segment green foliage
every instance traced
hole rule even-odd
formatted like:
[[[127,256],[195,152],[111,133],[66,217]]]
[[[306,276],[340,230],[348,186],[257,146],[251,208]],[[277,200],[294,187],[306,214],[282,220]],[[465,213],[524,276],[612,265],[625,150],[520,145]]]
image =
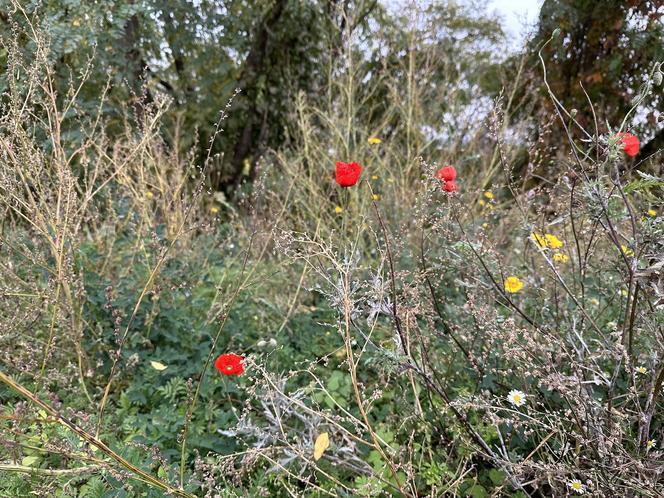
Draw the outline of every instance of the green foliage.
[[[108,488],[102,479],[97,477],[93,477],[80,487],[79,498],[104,498],[107,494]]]
[[[548,70],[549,83],[553,92],[568,110],[577,109],[576,121],[584,128],[593,132],[596,120],[602,132],[606,124],[617,127],[635,104],[635,98],[650,81],[655,64],[664,59],[664,33],[657,2],[649,0],[641,2],[576,0],[545,0],[540,11],[537,35],[531,40],[533,78],[539,81],[541,76],[536,52],[557,28],[561,34],[543,49],[543,58]],[[638,119],[629,120],[626,125],[641,137],[643,145],[638,159],[646,158],[664,145],[664,133],[655,130],[656,114],[662,103],[662,91],[654,90],[647,93]],[[541,97],[537,105],[545,113],[551,110],[548,94],[542,88]],[[566,136],[558,126],[548,140],[555,141]]]
[[[104,94],[103,117],[108,122],[107,131],[114,131],[118,136],[125,132],[126,104],[131,103],[129,119],[141,120],[154,101],[165,98],[173,103],[162,130],[170,145],[179,147],[180,154],[195,148],[198,159],[202,161],[214,135],[213,152],[220,154],[209,179],[216,188],[235,186],[244,177],[244,159],[254,159],[265,147],[275,147],[284,142],[292,103],[300,91],[316,96],[327,79],[326,64],[341,42],[338,31],[351,24],[353,29],[367,31],[369,19],[381,19],[385,13],[375,2],[350,2],[341,9],[326,1],[305,2],[282,0],[259,2],[243,0],[186,2],[146,0],[108,0],[92,3],[82,0],[51,0],[44,2],[1,0],[0,9],[12,14],[0,16],[0,38],[6,46],[0,53],[0,64],[7,65],[10,44],[15,43],[28,55],[37,50],[36,41],[28,27],[29,22],[47,37],[50,66],[58,92],[66,94],[71,81],[86,72],[87,78],[64,125],[70,147],[84,139],[77,130],[80,119],[95,114],[100,94]],[[242,92],[232,101],[232,112],[224,122],[224,134],[215,137],[216,123],[239,88]],[[0,75],[0,93],[8,88],[7,75]]]
[[[510,168],[522,158],[504,139],[517,132],[501,122],[501,106],[479,115],[487,92],[501,91],[506,81],[493,49],[503,38],[495,22],[456,3],[432,3],[414,20],[406,10],[390,18],[377,2],[215,1],[175,4],[147,0],[88,3],[73,1],[28,2],[0,18],[7,70],[0,127],[0,206],[7,215],[0,230],[0,402],[1,496],[113,497],[206,496],[492,496],[563,495],[577,474],[591,487],[625,493],[637,481],[651,497],[661,453],[646,441],[661,438],[661,358],[663,232],[658,176],[630,177],[621,152],[600,137],[576,144],[580,164],[569,165],[567,149],[557,151],[570,177],[539,177],[530,171],[518,185]],[[362,158],[364,179],[353,189],[340,190],[331,179],[333,160]],[[433,162],[454,158],[459,169],[460,193],[442,193]],[[217,115],[238,84],[244,87],[212,148],[212,161],[204,160]],[[534,248],[530,234],[541,227],[560,236],[567,263],[555,261],[553,247]],[[211,365],[222,351],[243,355],[246,373],[228,378]],[[257,163],[265,170],[252,189],[238,189],[236,205],[216,191],[255,173]],[[524,281],[523,289],[508,295],[501,283],[511,273]],[[77,76],[93,55],[89,75],[75,98]],[[31,32],[31,26],[48,33],[49,51]],[[522,406],[507,397],[511,389],[521,390],[526,401]],[[322,434],[330,443],[321,454],[313,449]],[[163,96],[171,100],[168,113],[161,115]],[[639,254],[620,254],[622,242]],[[605,457],[609,447],[621,461]],[[528,188],[536,180],[547,188]]]
[[[382,128],[385,137],[401,134],[404,109],[395,113],[384,104],[398,90],[392,83],[403,79],[411,68],[419,68],[407,78],[431,81],[416,98],[429,103],[418,118],[427,126],[438,126],[440,114],[450,113],[444,132],[452,134],[457,126],[453,103],[470,106],[480,85],[496,67],[490,48],[503,37],[497,21],[474,14],[473,7],[453,3],[431,4],[423,14],[424,24],[414,23],[407,11],[397,17],[390,17],[379,2],[363,0],[349,2],[276,0],[258,2],[245,0],[184,2],[118,0],[99,2],[50,0],[46,2],[21,2],[24,10],[8,9],[13,15],[0,19],[0,36],[8,45],[0,55],[2,66],[7,62],[11,39],[27,54],[37,49],[28,25],[29,20],[47,36],[51,72],[58,92],[64,96],[83,73],[87,76],[62,127],[70,148],[84,140],[78,128],[81,120],[94,119],[100,94],[105,96],[102,112],[107,132],[119,137],[126,133],[127,120],[141,122],[155,104],[165,98],[172,105],[162,123],[163,138],[181,154],[194,148],[198,162],[205,160],[211,141],[214,158],[208,172],[210,186],[232,195],[241,181],[256,176],[256,160],[267,150],[288,143],[297,131],[296,102],[303,98],[318,102],[322,94],[335,99],[331,89],[338,77],[331,68],[346,51],[347,40],[357,40],[351,48],[356,82],[372,80],[372,84],[357,87],[362,104],[353,119],[364,122],[371,129]],[[228,111],[221,135],[216,132],[221,111]],[[444,82],[464,81],[450,96]],[[7,76],[0,75],[0,91],[7,88]],[[17,0],[1,0],[8,5]]]

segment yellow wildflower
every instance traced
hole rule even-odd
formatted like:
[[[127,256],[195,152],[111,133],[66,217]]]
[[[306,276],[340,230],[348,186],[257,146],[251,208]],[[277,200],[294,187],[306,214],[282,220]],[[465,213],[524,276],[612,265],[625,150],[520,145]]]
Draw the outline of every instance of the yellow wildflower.
[[[548,248],[547,247],[547,241],[545,237],[540,234],[534,232],[532,233],[531,234],[531,239],[542,249]]]
[[[568,262],[569,258],[566,254],[560,253],[555,253],[553,256],[553,261],[556,262],[560,263],[564,263]]]
[[[640,366],[636,368],[636,372],[639,374],[643,374],[642,375],[647,373],[647,368],[644,366]]]
[[[595,298],[591,298],[590,301],[591,304],[595,306],[597,306],[601,303],[600,302],[599,300]]]
[[[486,191],[484,194],[485,197],[490,200],[494,198],[494,194],[490,191]]]
[[[626,256],[630,257],[634,256],[634,251],[630,248],[629,248],[624,244],[620,246],[621,248],[622,253]]]
[[[523,283],[518,277],[514,276],[509,276],[504,282],[504,286],[505,290],[509,293],[516,293],[520,291],[523,287]]]
[[[373,180],[377,180],[379,178],[378,175],[372,175],[371,178]]]
[[[650,440],[648,440],[646,444],[646,450],[648,450],[648,451],[654,447],[656,443],[656,440],[652,439]]]
[[[378,194],[372,194],[372,199],[373,201],[377,201],[380,200],[380,195]]]
[[[154,198],[154,194],[150,191],[147,191],[145,195],[146,195],[146,198],[150,200]]]
[[[564,243],[555,236],[556,235],[549,234],[545,234],[545,238],[547,242],[549,247],[553,249],[557,249],[563,247]]]
[[[216,215],[219,211],[219,208],[215,206],[211,206],[209,209],[209,212],[214,215],[215,213]]]
[[[342,213],[343,209],[340,206],[336,206],[334,210],[336,214],[338,214]]]
[[[657,211],[653,209],[649,209],[647,212],[648,216],[653,217],[655,217],[657,215]]]
[[[371,137],[366,141],[371,145],[376,145],[381,143],[382,141],[380,138],[376,137]]]
[[[480,206],[485,206],[486,202],[482,199],[481,199],[478,201]]]

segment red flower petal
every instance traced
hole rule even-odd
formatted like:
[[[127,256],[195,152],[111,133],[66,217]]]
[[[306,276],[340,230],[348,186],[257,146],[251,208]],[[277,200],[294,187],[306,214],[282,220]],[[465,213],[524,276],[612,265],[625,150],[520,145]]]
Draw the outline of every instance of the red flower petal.
[[[443,181],[449,182],[449,181],[453,182],[455,180],[457,172],[454,166],[449,165],[443,167],[436,172],[436,178]]]
[[[443,190],[450,193],[457,192],[458,188],[457,184],[453,181],[447,181],[443,183]]]
[[[337,161],[336,164],[336,182],[342,187],[347,187],[354,186],[357,182],[363,168],[357,162],[347,163]]]
[[[638,138],[634,135],[630,133],[619,133],[617,136],[620,138],[619,143],[621,143],[624,151],[628,156],[633,157],[637,155],[640,149],[640,142]]]
[[[243,358],[237,354],[231,353],[226,353],[220,355],[216,360],[214,366],[221,374],[228,376],[241,375],[244,371]]]

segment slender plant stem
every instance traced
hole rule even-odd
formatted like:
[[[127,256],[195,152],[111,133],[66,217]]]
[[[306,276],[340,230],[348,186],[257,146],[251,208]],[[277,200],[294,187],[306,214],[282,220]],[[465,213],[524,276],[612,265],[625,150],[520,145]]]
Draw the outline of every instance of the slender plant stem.
[[[185,498],[195,498],[195,496],[181,489],[176,488],[143,470],[136,466],[114,451],[108,446],[96,437],[83,429],[70,420],[66,418],[48,404],[40,399],[36,395],[19,383],[4,373],[0,371],[0,381],[29,401],[38,406],[48,414],[55,418],[59,424],[69,429],[75,433],[89,444],[97,448],[132,474],[138,479],[154,487],[178,497]]]

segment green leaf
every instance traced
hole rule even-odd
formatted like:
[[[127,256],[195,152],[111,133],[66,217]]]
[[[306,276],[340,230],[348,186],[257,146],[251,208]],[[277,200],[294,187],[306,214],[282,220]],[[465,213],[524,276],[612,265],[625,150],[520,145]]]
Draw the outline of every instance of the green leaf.
[[[80,494],[80,498],[102,498],[106,490],[106,486],[102,480],[97,477],[93,477],[85,484],[81,486]]]
[[[36,467],[37,465],[40,461],[41,460],[39,455],[29,455],[31,456],[27,456],[22,459],[22,464],[23,466],[32,467]]]
[[[488,474],[491,481],[494,485],[499,485],[504,482],[505,478],[505,474],[501,471],[497,469],[491,469]]]
[[[478,484],[476,484],[469,488],[466,492],[466,496],[469,496],[473,498],[484,498],[488,495],[484,487]]]

